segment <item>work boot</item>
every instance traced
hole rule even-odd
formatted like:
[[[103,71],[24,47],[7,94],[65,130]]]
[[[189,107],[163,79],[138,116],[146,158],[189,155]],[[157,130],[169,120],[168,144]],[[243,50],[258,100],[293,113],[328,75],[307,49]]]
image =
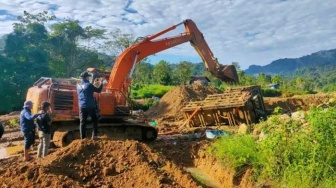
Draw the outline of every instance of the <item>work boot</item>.
[[[98,140],[99,139],[98,136],[92,136],[93,141],[94,140]]]

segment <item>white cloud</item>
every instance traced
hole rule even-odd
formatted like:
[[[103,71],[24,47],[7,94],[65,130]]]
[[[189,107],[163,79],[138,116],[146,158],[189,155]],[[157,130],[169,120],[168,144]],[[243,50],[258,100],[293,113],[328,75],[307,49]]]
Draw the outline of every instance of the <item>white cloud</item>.
[[[109,30],[119,28],[126,32],[131,32],[136,36],[144,36],[153,34],[181,21],[188,18],[192,18],[203,34],[214,54],[222,64],[238,61],[244,69],[253,64],[267,64],[276,59],[287,57],[299,57],[320,50],[336,48],[336,2],[332,0],[317,1],[313,0],[293,0],[289,1],[275,0],[200,0],[158,0],[154,1],[142,0],[87,0],[83,1],[69,0],[56,0],[52,1],[40,0],[1,0],[0,5],[0,34],[11,32],[11,27],[13,16],[22,15],[24,10],[35,13],[50,9],[58,18],[78,19],[84,26],[88,25]],[[198,55],[189,44],[184,44],[157,54],[167,57],[167,55],[176,56],[196,58]],[[183,26],[170,33],[174,35],[184,31]]]

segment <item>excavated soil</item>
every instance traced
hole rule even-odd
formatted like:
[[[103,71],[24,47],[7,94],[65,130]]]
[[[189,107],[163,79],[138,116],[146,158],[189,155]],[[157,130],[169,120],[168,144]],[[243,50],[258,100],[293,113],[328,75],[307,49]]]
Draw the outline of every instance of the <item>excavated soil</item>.
[[[0,122],[2,122],[3,126],[8,127],[8,128],[14,126],[18,125],[19,124],[20,112],[21,111],[16,111],[5,115],[1,115],[0,118]]]
[[[174,88],[168,92],[160,99],[159,103],[155,106],[150,108],[146,113],[148,115],[153,118],[162,117],[171,118],[179,120],[183,118],[182,114],[181,114],[180,110],[184,107],[185,103],[192,101],[199,101],[205,99],[207,95],[221,93],[221,91],[220,90],[209,86],[193,85],[188,85],[186,86],[178,86]]]
[[[43,159],[34,158],[31,162],[23,162],[20,155],[5,159],[0,159],[0,187],[150,187],[208,187],[198,179],[191,176],[187,169],[192,168],[209,176],[211,182],[219,187],[253,187],[253,183],[249,179],[252,173],[251,169],[238,173],[233,170],[224,168],[222,163],[208,153],[207,149],[211,141],[200,138],[171,135],[173,136],[159,136],[154,143],[141,143],[136,141],[122,140],[115,140],[105,137],[97,141],[89,140],[76,140],[67,147],[51,150],[51,154]],[[159,126],[168,127],[183,122],[181,110],[186,102],[192,101],[203,100],[207,95],[221,92],[214,88],[194,85],[176,87],[162,97],[158,104],[148,110],[146,114],[157,121]],[[305,110],[312,104],[316,105],[327,104],[335,101],[335,94],[308,95],[286,98],[265,98],[265,107],[271,109],[279,106],[288,111],[293,112],[300,109]],[[6,130],[4,137],[0,142],[0,146],[6,142],[11,142],[16,139],[22,139],[19,130],[11,125],[17,120],[20,113],[16,112],[11,114],[0,116],[0,120],[5,124]],[[36,156],[36,149],[32,153]]]
[[[181,124],[183,120],[183,115],[181,112],[181,110],[187,102],[204,100],[207,95],[222,93],[219,89],[208,86],[194,85],[189,85],[185,86],[178,86],[172,89],[168,92],[162,97],[157,105],[152,107],[144,113],[150,118],[153,119],[159,124],[159,128],[163,128],[167,130],[170,128],[175,127]]]
[[[268,109],[273,109],[278,106],[282,108],[285,112],[294,112],[300,110],[308,111],[311,106],[329,105],[327,104],[335,103],[336,95],[336,93],[331,93],[329,94],[311,94],[295,96],[282,98],[283,97],[264,97],[265,107]]]
[[[218,188],[230,188],[234,187],[249,188],[253,187],[253,183],[250,181],[251,169],[237,173],[233,169],[225,168],[223,163],[211,155],[208,150],[209,146],[212,141],[204,139],[191,139],[186,138],[182,139],[169,139],[169,136],[168,139],[164,139],[152,146],[154,152],[158,152],[165,156],[169,160],[185,169],[189,167],[196,168],[196,170],[201,172],[211,177],[212,184],[219,185],[214,187]]]
[[[182,171],[182,169],[161,155],[153,152],[150,147],[145,144],[134,141],[124,141],[102,140],[97,141],[87,140],[78,140],[64,148],[62,148],[43,159],[36,159],[32,162],[23,162],[16,157],[0,161],[0,174],[2,175],[0,182],[0,187],[154,187],[201,187],[200,184],[196,183],[188,173]]]
[[[23,137],[21,133],[20,132],[19,124],[20,112],[18,111],[14,112],[12,112],[8,114],[0,116],[0,121],[3,125],[5,129],[5,133],[0,141],[0,148],[14,145],[18,144],[14,142],[23,140]]]

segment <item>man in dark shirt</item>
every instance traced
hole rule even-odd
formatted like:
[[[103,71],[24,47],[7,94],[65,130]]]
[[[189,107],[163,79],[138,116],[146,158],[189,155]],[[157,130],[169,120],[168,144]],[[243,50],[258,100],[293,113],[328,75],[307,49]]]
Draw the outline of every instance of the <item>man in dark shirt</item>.
[[[24,160],[26,161],[30,160],[29,150],[32,145],[34,144],[35,136],[35,128],[34,119],[38,117],[41,114],[36,114],[32,115],[31,112],[33,105],[32,101],[25,101],[24,104],[23,109],[20,114],[20,124],[21,132],[23,133],[24,137]]]
[[[39,142],[37,156],[39,158],[43,156],[44,157],[48,155],[48,150],[50,143],[51,138],[51,134],[50,130],[51,120],[50,116],[48,112],[50,111],[50,103],[48,102],[42,102],[41,106],[42,110],[41,111],[41,115],[37,117],[37,121],[39,132],[38,131],[39,138],[40,144]]]
[[[90,115],[93,122],[93,129],[92,138],[97,140],[98,136],[98,118],[96,112],[96,105],[95,101],[94,96],[93,97],[94,92],[100,93],[102,91],[103,85],[104,84],[99,83],[100,85],[97,89],[94,85],[89,82],[89,79],[91,75],[86,72],[86,71],[79,75],[83,78],[82,79],[81,83],[77,85],[77,89],[78,99],[79,108],[80,114],[79,112],[80,124],[80,133],[81,139],[87,138],[86,137],[86,125],[87,117]],[[95,85],[99,82],[99,80],[95,80]]]

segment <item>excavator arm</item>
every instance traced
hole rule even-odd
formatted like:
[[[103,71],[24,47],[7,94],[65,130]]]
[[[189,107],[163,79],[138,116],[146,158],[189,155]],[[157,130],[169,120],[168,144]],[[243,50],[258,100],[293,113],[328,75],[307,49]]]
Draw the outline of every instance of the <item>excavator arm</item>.
[[[202,59],[205,64],[207,70],[212,73],[212,75],[226,82],[238,83],[238,78],[236,68],[232,65],[220,65],[215,57],[204,39],[203,35],[198,29],[195,23],[192,20],[188,19],[176,25],[174,25],[164,30],[153,35],[148,36],[141,41],[129,47],[121,54],[117,58],[106,86],[107,89],[122,89],[128,74],[132,74],[136,64],[148,56],[176,46],[186,42],[190,42]],[[158,37],[174,29],[183,24],[184,24],[186,32],[176,36],[165,38],[159,39],[155,39]]]

